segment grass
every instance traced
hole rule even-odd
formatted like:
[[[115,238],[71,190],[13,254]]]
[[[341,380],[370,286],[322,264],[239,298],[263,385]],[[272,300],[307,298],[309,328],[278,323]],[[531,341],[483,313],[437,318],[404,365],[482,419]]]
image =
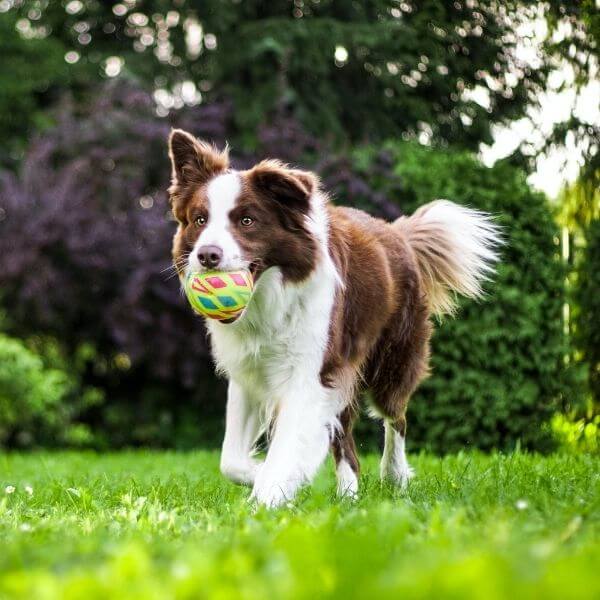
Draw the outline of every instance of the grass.
[[[304,491],[295,506],[270,512],[253,512],[246,502],[248,491],[225,481],[218,472],[217,453],[131,452],[107,454],[63,452],[0,455],[0,597],[42,600],[56,598],[322,598],[409,598],[416,597],[483,598],[600,598],[600,457],[587,455],[486,455],[468,453],[440,458],[423,455],[412,458],[418,474],[406,493],[381,485],[377,478],[377,456],[365,458],[361,499],[354,503],[335,499],[331,465],[321,473],[312,491]]]

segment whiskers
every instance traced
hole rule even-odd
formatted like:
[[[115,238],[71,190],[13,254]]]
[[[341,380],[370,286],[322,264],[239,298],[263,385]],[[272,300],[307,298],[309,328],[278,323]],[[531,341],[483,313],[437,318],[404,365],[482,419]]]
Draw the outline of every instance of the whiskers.
[[[161,274],[165,274],[165,282],[179,275],[184,269],[187,264],[189,257],[191,253],[187,252],[173,260],[173,264],[161,270]]]

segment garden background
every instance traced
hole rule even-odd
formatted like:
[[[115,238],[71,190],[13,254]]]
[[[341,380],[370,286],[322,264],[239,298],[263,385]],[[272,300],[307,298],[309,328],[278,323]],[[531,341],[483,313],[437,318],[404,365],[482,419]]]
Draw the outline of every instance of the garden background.
[[[68,599],[329,598],[594,599],[600,598],[600,160],[599,1],[547,2],[368,0],[0,0],[0,599]],[[312,486],[283,508],[267,512],[248,503],[249,490],[227,481],[218,471],[226,384],[214,376],[202,320],[193,316],[168,269],[174,228],[166,193],[170,175],[165,139],[174,125],[221,145],[229,142],[237,168],[271,156],[318,172],[334,200],[392,219],[440,196],[494,213],[506,233],[502,261],[483,302],[463,302],[457,319],[446,319],[435,328],[432,377],[418,390],[409,408],[408,453],[417,474],[406,490],[379,481],[379,425],[364,418],[357,433],[362,466],[358,499],[338,497],[330,458]]]
[[[465,302],[458,319],[441,322],[433,342],[433,375],[415,395],[409,413],[411,450],[454,451],[462,448],[550,450],[560,445],[597,451],[600,398],[600,254],[598,120],[586,122],[573,107],[584,94],[598,105],[598,10],[595,1],[550,3],[478,1],[426,2],[312,0],[144,1],[101,2],[95,1],[1,0],[0,13],[0,445],[6,448],[73,447],[102,449],[143,446],[184,449],[215,446],[222,438],[225,384],[214,376],[201,320],[192,315],[180,293],[178,281],[166,275],[174,226],[165,191],[170,178],[165,139],[173,125],[220,144],[230,143],[235,166],[244,167],[264,157],[276,157],[318,172],[336,202],[357,206],[391,219],[437,197],[447,198],[495,213],[507,236],[502,263],[483,303]],[[575,157],[578,175],[552,198],[533,188],[531,176],[552,152]],[[512,131],[517,141],[509,154],[488,167],[481,154],[503,132]],[[544,130],[536,128],[535,116],[547,111],[552,93],[568,115]],[[363,422],[358,436],[365,447],[377,444],[377,427]],[[533,131],[519,140],[518,131]]]

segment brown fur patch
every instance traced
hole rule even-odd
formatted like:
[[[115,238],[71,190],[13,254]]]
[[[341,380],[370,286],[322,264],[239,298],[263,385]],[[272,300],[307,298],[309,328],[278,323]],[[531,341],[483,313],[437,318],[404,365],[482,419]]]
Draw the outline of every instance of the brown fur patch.
[[[172,178],[171,185],[168,191],[174,216],[181,223],[186,224],[187,205],[199,188],[214,176],[227,170],[229,166],[228,150],[220,151],[205,142],[199,140],[190,134],[180,129],[176,129],[171,132],[169,139],[169,154],[172,166]]]
[[[194,223],[197,218],[201,216],[208,217],[208,200],[206,194],[206,183],[199,185],[196,189],[188,188],[184,194],[177,196],[177,200],[173,202],[173,206],[177,205],[179,212],[177,217],[179,225],[173,241],[172,254],[174,263],[177,268],[178,272],[182,273],[184,269],[187,258],[193,247],[201,231]]]
[[[230,215],[232,224],[232,235],[243,250],[246,259],[258,265],[257,274],[270,267],[276,266],[281,269],[284,280],[295,282],[305,280],[315,267],[317,256],[317,243],[306,227],[306,218],[310,208],[310,198],[311,190],[295,175],[295,171],[288,170],[276,161],[265,161],[252,169],[241,173],[242,183],[242,191],[240,199]],[[247,228],[240,225],[242,216],[249,216],[254,220],[254,224]]]
[[[343,369],[350,363],[359,375],[361,385],[372,389],[376,406],[384,416],[397,420],[404,416],[408,399],[418,384],[427,374],[431,328],[428,309],[416,259],[407,241],[399,230],[390,224],[359,211],[340,207],[330,209],[330,251],[346,286],[339,290],[332,317],[328,349],[321,373],[321,378],[324,385],[336,388]]]
[[[375,220],[362,213],[348,209],[330,207],[330,237],[329,244],[332,258],[344,283],[344,288],[338,290],[332,316],[328,351],[321,373],[321,379],[324,385],[332,386],[340,370],[349,363],[359,372],[393,310],[393,282],[383,248],[376,236]]]
[[[337,466],[342,460],[346,460],[356,475],[358,476],[360,471],[360,467],[355,444],[352,433],[353,423],[356,416],[354,406],[348,406],[341,414],[339,418],[340,423],[340,427],[334,434],[331,444],[332,452]]]

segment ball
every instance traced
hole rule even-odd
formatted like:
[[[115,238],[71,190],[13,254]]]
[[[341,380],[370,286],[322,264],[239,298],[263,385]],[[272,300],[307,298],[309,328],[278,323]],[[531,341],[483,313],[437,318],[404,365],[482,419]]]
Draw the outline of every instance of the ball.
[[[194,311],[205,317],[221,321],[232,321],[238,318],[247,306],[252,294],[254,283],[253,277],[249,269],[234,271],[224,271],[192,272],[187,276],[184,288],[189,302]]]

